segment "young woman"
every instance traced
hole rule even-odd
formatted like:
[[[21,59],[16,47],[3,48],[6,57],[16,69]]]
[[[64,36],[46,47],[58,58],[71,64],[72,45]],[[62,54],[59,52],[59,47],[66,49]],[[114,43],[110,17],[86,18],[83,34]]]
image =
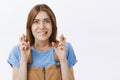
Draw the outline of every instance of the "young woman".
[[[56,20],[55,16],[53,12],[48,5],[44,4],[36,4],[31,10],[28,16],[28,18],[26,28],[26,35],[23,34],[20,38],[20,44],[16,45],[11,51],[8,59],[8,63],[12,66],[13,72],[13,80],[74,80],[74,78],[73,65],[77,62],[75,54],[73,49],[70,43],[66,42],[66,38],[62,35],[58,38],[61,40],[57,40],[56,38],[57,34],[57,27]]]

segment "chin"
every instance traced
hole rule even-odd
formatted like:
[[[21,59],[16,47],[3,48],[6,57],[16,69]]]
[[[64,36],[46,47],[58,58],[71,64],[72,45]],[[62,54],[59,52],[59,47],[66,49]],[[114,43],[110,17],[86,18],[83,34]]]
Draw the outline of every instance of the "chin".
[[[42,41],[46,41],[50,39],[48,38],[40,38],[37,40]]]

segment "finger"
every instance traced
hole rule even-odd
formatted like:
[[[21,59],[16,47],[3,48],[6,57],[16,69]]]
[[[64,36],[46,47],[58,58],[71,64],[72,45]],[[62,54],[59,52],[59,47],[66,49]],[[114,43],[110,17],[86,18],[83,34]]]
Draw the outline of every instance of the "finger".
[[[30,47],[30,43],[29,40],[26,44],[26,49],[27,51]]]
[[[27,49],[26,48],[26,45],[22,45],[21,48],[23,50]]]
[[[65,44],[66,40],[65,36],[62,42]]]
[[[22,41],[20,42],[20,46],[27,46],[28,44],[28,42]]]
[[[21,43],[23,39],[23,36],[21,36],[19,40],[20,40]]]
[[[22,38],[22,40],[26,42],[26,37],[23,33]]]
[[[62,50],[65,49],[65,44],[64,46],[63,42],[61,42],[58,47],[58,48]]]
[[[52,43],[52,47],[57,48],[57,44],[53,42]]]
[[[23,34],[20,38],[20,42],[24,41],[23,40]]]
[[[63,46],[64,46],[64,43],[63,42],[59,42],[58,47]]]
[[[62,50],[65,48],[62,46],[58,47]]]
[[[24,39],[24,41],[27,41],[27,39],[25,35],[23,35]]]
[[[66,39],[63,35],[63,33],[60,37],[60,41],[64,42],[65,44],[66,40]]]
[[[26,41],[26,36],[23,34],[20,39],[22,41]]]
[[[64,37],[63,38],[63,34],[59,37],[60,41],[63,41]]]
[[[21,46],[26,46],[26,42],[21,42]]]
[[[30,48],[30,43],[28,42],[26,42],[26,36],[23,34],[20,38],[20,45],[22,50],[26,50]]]
[[[20,44],[23,44],[21,43],[26,42],[26,36],[23,34],[20,38]]]
[[[59,47],[61,45],[65,45],[66,41],[66,38],[63,36],[61,36],[61,41],[59,43]]]
[[[27,45],[28,46],[30,46],[30,42],[28,40]]]

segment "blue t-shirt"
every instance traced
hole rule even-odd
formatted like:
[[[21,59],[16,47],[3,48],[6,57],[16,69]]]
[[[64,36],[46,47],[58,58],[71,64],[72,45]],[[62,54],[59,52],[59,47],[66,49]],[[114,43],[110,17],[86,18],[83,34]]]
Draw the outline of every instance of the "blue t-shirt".
[[[60,64],[60,62],[56,62],[54,56],[55,52],[54,54],[54,48],[52,47],[48,50],[44,52],[41,52],[37,50],[33,47],[31,47],[32,55],[32,63],[27,65],[29,66],[44,67],[56,64]],[[19,47],[21,46],[17,45],[11,50],[11,51],[7,61],[12,67],[14,66],[18,68],[20,67],[20,60],[21,56],[20,49]],[[74,51],[70,43],[67,42],[66,45],[66,56],[68,63],[68,67],[72,67],[77,61]]]

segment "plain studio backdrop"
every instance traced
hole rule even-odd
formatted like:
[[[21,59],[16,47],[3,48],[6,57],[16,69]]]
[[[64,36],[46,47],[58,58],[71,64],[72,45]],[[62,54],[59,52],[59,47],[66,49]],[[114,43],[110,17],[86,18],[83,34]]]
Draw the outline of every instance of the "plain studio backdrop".
[[[39,3],[43,3],[47,4],[51,7],[55,14],[57,19],[58,31],[58,35],[59,37],[62,33],[67,39],[67,41],[71,43],[75,51],[76,55],[78,61],[74,67],[75,80],[120,80],[120,0],[0,0],[0,80],[12,80],[12,69],[8,63],[7,64],[7,59],[12,48],[17,44],[19,44],[19,39],[22,34],[25,34],[25,29],[27,18],[27,16],[31,8],[35,5]]]

